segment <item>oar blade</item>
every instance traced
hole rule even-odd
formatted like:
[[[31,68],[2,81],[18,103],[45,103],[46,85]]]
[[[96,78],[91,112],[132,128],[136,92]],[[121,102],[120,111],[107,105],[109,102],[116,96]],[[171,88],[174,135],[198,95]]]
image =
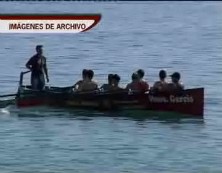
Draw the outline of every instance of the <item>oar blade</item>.
[[[10,105],[14,105],[15,103],[15,99],[11,99],[7,100],[0,100],[0,108],[4,108]]]

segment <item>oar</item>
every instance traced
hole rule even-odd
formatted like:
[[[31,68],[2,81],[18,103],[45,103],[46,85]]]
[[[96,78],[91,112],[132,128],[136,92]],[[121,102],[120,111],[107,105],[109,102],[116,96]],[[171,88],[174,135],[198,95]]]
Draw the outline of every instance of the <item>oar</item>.
[[[31,70],[27,70],[29,71],[22,72],[20,73],[25,74],[31,72]]]
[[[10,105],[16,104],[15,103],[15,99],[12,99],[8,100],[0,100],[0,108],[4,108]]]
[[[32,71],[28,70],[28,71],[22,72],[20,74],[20,86],[22,83],[23,75]],[[0,95],[0,98],[7,97],[17,96],[19,94],[16,93],[14,94],[12,94]]]
[[[0,95],[0,98],[4,97],[8,97],[17,96],[17,92],[16,94],[12,94]]]

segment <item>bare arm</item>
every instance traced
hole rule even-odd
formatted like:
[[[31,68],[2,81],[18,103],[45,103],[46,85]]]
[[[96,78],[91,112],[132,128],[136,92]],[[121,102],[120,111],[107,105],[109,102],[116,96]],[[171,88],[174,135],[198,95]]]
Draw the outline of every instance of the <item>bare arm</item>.
[[[32,69],[32,63],[33,59],[32,61],[33,58],[31,57],[26,64],[26,68],[30,69],[31,71]]]
[[[73,87],[77,87],[76,86],[81,84],[82,82],[82,80],[80,80],[76,82],[73,86]]]
[[[44,62],[45,60],[43,67],[43,69],[45,73],[47,80],[49,80],[48,74],[48,70],[46,60],[45,56],[44,58]]]
[[[127,84],[126,88],[124,89],[129,90],[130,88],[130,84]]]
[[[98,90],[99,88],[97,83],[95,83],[95,90]]]
[[[184,90],[185,88],[184,84],[182,83],[180,83],[181,89]]]

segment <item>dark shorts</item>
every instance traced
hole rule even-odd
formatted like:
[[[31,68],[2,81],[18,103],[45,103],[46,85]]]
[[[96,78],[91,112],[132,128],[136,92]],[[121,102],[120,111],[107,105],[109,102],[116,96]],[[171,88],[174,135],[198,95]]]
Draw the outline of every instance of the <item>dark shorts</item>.
[[[32,75],[31,77],[31,81],[32,89],[43,90],[45,85],[45,81],[44,74],[40,74],[38,75]]]

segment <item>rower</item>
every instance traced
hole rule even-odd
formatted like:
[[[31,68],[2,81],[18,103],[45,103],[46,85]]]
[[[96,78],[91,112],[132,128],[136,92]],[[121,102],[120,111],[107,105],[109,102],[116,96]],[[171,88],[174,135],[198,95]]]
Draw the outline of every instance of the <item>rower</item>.
[[[30,60],[26,63],[26,67],[31,70],[31,83],[32,89],[36,89],[41,90],[44,88],[45,84],[45,75],[46,77],[47,82],[49,82],[48,73],[47,67],[46,60],[45,56],[43,56],[43,52],[42,45],[37,45],[36,47],[36,51],[37,53],[29,59]]]
[[[171,91],[179,91],[184,89],[184,86],[180,81],[181,76],[179,72],[174,72],[171,76],[170,74],[172,82],[168,84],[168,89]]]
[[[74,90],[75,89],[78,89],[79,85],[81,85],[84,80],[86,79],[88,69],[87,71],[87,69],[83,69],[82,72],[82,80],[80,80],[73,85]]]
[[[140,86],[141,90],[148,91],[149,90],[149,86],[148,82],[146,82],[143,78],[145,74],[144,70],[143,69],[139,69],[138,71],[137,69],[137,73],[140,79]]]
[[[137,73],[133,73],[131,77],[132,81],[131,83],[127,84],[126,89],[129,90],[136,91],[140,91],[141,90],[140,85],[140,78],[138,74]]]
[[[108,83],[107,84],[103,84],[100,89],[104,91],[107,91],[111,89],[112,85],[113,78],[114,74],[109,74],[108,77]]]
[[[77,90],[78,91],[82,92],[83,91],[93,91],[98,89],[98,87],[97,83],[92,80],[94,75],[94,74],[93,70],[87,70],[85,78],[79,86]]]
[[[114,74],[113,77],[112,81],[112,85],[111,90],[122,90],[121,86],[120,88],[119,85],[120,79],[121,79],[119,75],[118,74]]]
[[[161,91],[166,91],[167,89],[167,82],[165,80],[167,76],[167,72],[164,70],[160,70],[159,73],[159,78],[160,80],[155,82],[151,90],[154,91],[163,92]]]
[[[143,69],[139,69],[139,71],[138,69],[136,73],[139,75],[140,80],[143,80],[143,76],[144,78],[145,73]]]

